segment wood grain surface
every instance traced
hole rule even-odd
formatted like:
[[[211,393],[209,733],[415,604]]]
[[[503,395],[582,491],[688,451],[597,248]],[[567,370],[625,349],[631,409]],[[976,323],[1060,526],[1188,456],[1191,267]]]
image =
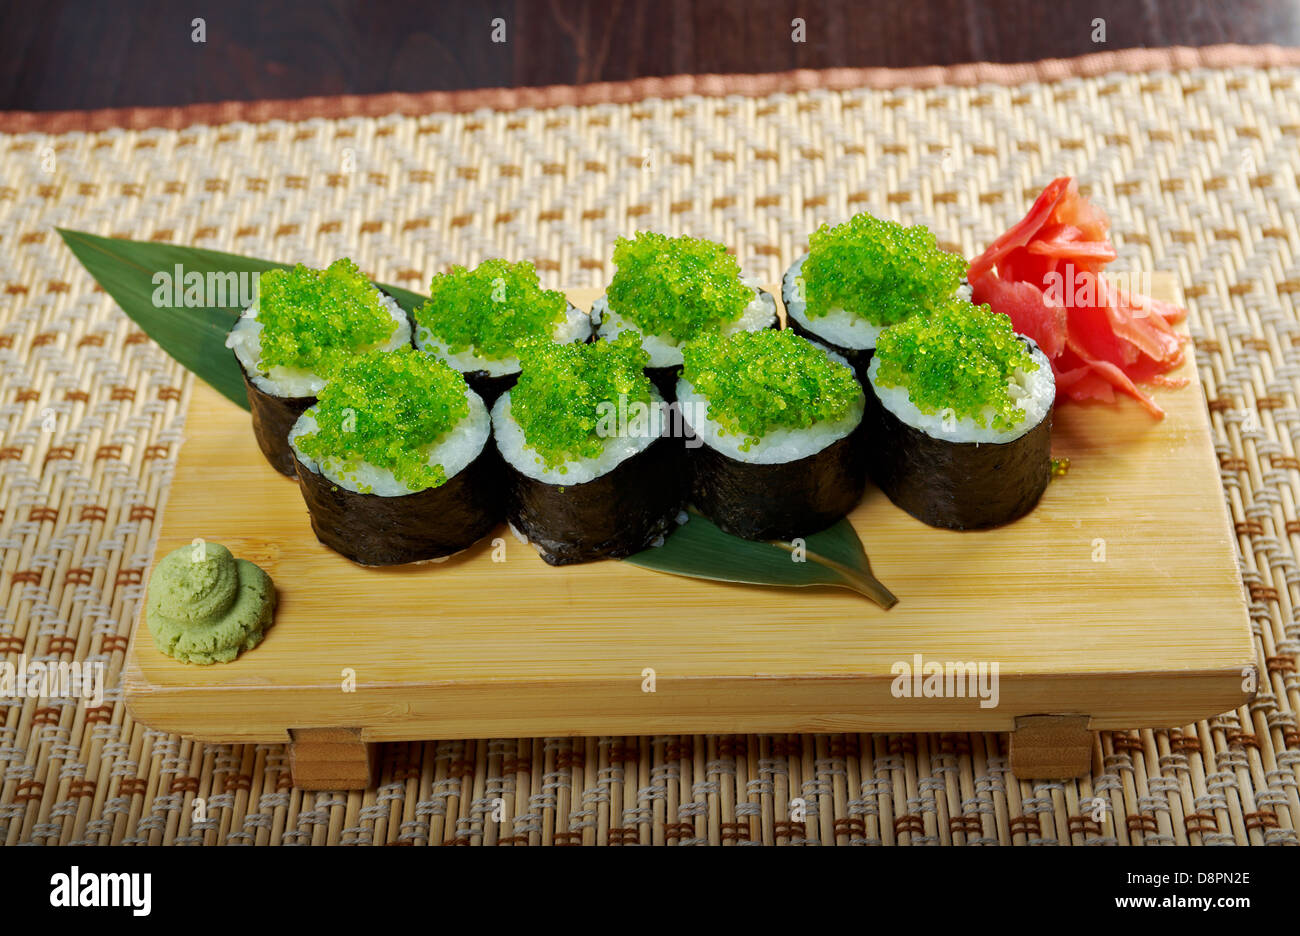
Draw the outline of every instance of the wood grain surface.
[[[751,73],[852,66],[914,66],[979,61],[1019,62],[1141,46],[1204,45],[1226,42],[1300,44],[1300,14],[1289,0],[1152,0],[1138,4],[1123,0],[975,2],[971,0],[863,3],[846,0],[505,0],[495,3],[332,0],[316,3],[266,3],[261,0],[231,0],[204,8],[151,0],[107,4],[84,0],[0,5],[0,110],[47,110],[183,104],[210,101],[578,83],[686,73]],[[194,17],[205,18],[206,42],[191,41]],[[506,42],[492,42],[492,19],[506,23]],[[792,42],[792,21],[804,20],[804,42]],[[1106,21],[1105,42],[1096,41],[1094,19]]]
[[[1190,359],[1179,372],[1194,382],[1184,389],[1155,391],[1169,417],[1155,422],[1136,405],[1064,406],[1057,411],[1052,450],[1073,460],[1030,516],[994,532],[964,533],[929,529],[897,509],[872,487],[852,517],[880,577],[901,599],[889,613],[842,589],[767,589],[666,576],[614,561],[554,569],[501,529],[505,562],[494,562],[489,540],[444,563],[375,570],[356,566],[316,542],[295,485],[272,470],[257,452],[246,413],[195,381],[183,445],[161,526],[156,558],[201,536],[267,568],[280,592],[278,615],[262,646],[229,664],[202,668],[177,662],[157,652],[144,624],[138,621],[123,677],[132,716],[149,726],[212,741],[286,741],[293,730],[348,727],[365,741],[431,738],[773,731],[1010,730],[1019,715],[1084,715],[1093,729],[1185,724],[1243,704],[1243,672],[1255,664],[1246,607],[1202,394]],[[924,662],[998,664],[999,705],[981,708],[978,698],[897,698],[891,692],[894,663],[913,663],[918,653]],[[572,301],[588,308],[596,291],[573,290]],[[1173,299],[1172,283],[1161,279],[1156,292]],[[647,670],[654,671],[654,692],[645,691]]]

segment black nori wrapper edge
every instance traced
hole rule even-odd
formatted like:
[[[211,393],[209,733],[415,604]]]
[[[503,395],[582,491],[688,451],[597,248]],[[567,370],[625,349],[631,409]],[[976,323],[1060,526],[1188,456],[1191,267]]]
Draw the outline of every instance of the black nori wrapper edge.
[[[498,376],[492,376],[485,369],[462,373],[471,389],[475,391],[483,400],[489,410],[501,394],[513,388],[519,377],[519,371]]]
[[[866,372],[874,353],[874,349],[851,349],[835,344],[803,326],[787,312],[786,317],[787,327],[802,337],[826,347],[845,358],[853,368],[860,380],[865,384],[866,380]]]
[[[631,555],[651,545],[654,540],[674,530],[676,518],[685,506],[685,487],[681,445],[663,435],[643,451],[627,459],[600,478],[574,485],[554,485],[528,477],[507,463],[507,470],[512,477],[509,516],[511,524],[530,541],[547,563],[556,566]]]
[[[239,364],[247,392],[254,436],[265,458],[279,472],[291,478],[295,477],[294,456],[288,441],[288,435],[293,425],[305,410],[316,402],[316,397],[281,397],[264,392],[251,381],[241,365]]]
[[[953,442],[937,439],[907,424],[881,404],[864,371],[862,377],[866,389],[870,444],[868,460],[871,477],[895,505],[930,526],[961,530],[982,529],[1003,525],[1028,513],[1037,504],[1050,479],[1051,408],[1036,426],[1014,441],[1003,443]]]
[[[712,448],[706,442],[688,450],[691,463],[692,501],[702,514],[727,533],[750,540],[788,540],[813,534],[830,526],[858,506],[865,488],[864,423],[860,423],[853,432],[818,452],[790,462],[771,464],[744,463]]]
[[[672,365],[664,367],[647,367],[643,370],[664,400],[672,404],[676,399],[676,385],[682,369],[682,365]]]
[[[302,494],[310,515],[312,528],[319,541],[352,561],[365,566],[385,566],[442,558],[463,550],[489,533],[504,518],[504,489],[501,459],[490,436],[476,459],[441,486],[406,495],[388,497],[349,491],[303,465],[294,454],[294,462]]]

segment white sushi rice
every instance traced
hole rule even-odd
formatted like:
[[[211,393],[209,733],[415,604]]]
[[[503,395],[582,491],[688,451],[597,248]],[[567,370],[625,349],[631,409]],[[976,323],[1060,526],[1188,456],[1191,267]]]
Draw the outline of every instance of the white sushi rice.
[[[738,461],[754,464],[782,464],[814,455],[852,433],[862,421],[865,405],[865,394],[860,394],[848,413],[839,419],[799,429],[775,428],[745,450],[741,448],[747,437],[741,433],[726,429],[708,416],[709,402],[707,397],[700,393],[683,377],[678,380],[676,391],[684,422],[711,448]],[[842,356],[814,342],[835,362],[853,371],[851,367]]]
[[[924,414],[912,402],[906,387],[880,387],[876,381],[881,359],[873,358],[867,370],[867,377],[882,405],[906,424],[936,439],[953,442],[1002,443],[1014,441],[1039,424],[1051,408],[1055,398],[1055,381],[1049,360],[1032,340],[1025,339],[1032,357],[1039,365],[1037,369],[1027,372],[1017,369],[1008,387],[1011,394],[1025,412],[1025,417],[1014,427],[1004,430],[979,425],[970,417],[957,418],[950,410]],[[991,423],[992,410],[985,410],[985,423]]]
[[[415,333],[415,347],[435,356],[462,373],[485,371],[490,377],[498,377],[520,372],[521,365],[518,357],[514,355],[495,360],[482,357],[470,349],[454,353],[449,352],[444,344],[426,328],[420,326]],[[552,333],[552,339],[559,344],[584,342],[591,336],[592,322],[587,313],[567,302],[565,317],[556,326]]]
[[[803,265],[809,256],[805,253],[791,265],[782,281],[782,296],[787,314],[806,330],[839,347],[852,350],[863,350],[874,349],[879,335],[885,326],[877,326],[854,314],[840,308],[831,309],[826,315],[813,320],[808,317],[801,279]],[[964,282],[957,288],[957,296],[968,301],[971,297],[971,287]]]
[[[630,458],[645,450],[662,435],[669,422],[668,407],[658,393],[652,391],[652,400],[639,420],[633,406],[629,404],[626,424],[620,426],[615,419],[617,433],[606,438],[602,453],[592,458],[571,460],[554,467],[548,467],[534,448],[527,443],[522,428],[511,413],[511,392],[507,391],[498,398],[492,410],[492,424],[496,445],[507,462],[525,476],[551,485],[574,485],[589,482],[605,475]]]
[[[854,314],[840,308],[833,308],[824,316],[816,318],[815,325],[807,315],[802,282],[802,267],[809,255],[805,254],[796,260],[787,271],[782,283],[782,296],[787,315],[806,330],[839,347],[852,350],[862,350],[873,349],[883,326],[877,326]]]
[[[262,324],[257,320],[259,306],[256,301],[241,316],[227,338],[225,346],[233,350],[252,383],[265,393],[282,398],[316,397],[325,385],[326,379],[307,369],[278,366],[263,370],[259,366]],[[390,338],[379,346],[388,352],[411,343],[411,331],[408,318],[396,300],[376,289],[382,305],[392,318],[396,326]],[[358,348],[358,352],[372,350],[373,347]]]
[[[343,488],[356,493],[368,493],[386,497],[401,496],[418,492],[395,478],[390,470],[364,461],[346,469],[341,458],[326,458],[320,463],[302,453],[297,444],[298,436],[317,431],[314,406],[307,409],[295,423],[289,434],[289,443],[304,466]],[[465,388],[470,412],[456,426],[428,448],[428,464],[441,466],[448,482],[478,458],[487,442],[491,427],[491,419],[482,398],[473,390]]]
[[[737,320],[720,329],[721,335],[744,331],[756,331],[771,327],[777,322],[777,312],[775,300],[771,295],[758,289],[756,279],[742,276],[742,281],[753,290],[754,297]],[[683,363],[682,344],[667,336],[641,334],[641,346],[651,356],[647,366],[654,368],[679,366]],[[601,339],[611,340],[624,330],[640,332],[639,327],[609,307],[606,295],[601,295],[593,305],[591,318]]]

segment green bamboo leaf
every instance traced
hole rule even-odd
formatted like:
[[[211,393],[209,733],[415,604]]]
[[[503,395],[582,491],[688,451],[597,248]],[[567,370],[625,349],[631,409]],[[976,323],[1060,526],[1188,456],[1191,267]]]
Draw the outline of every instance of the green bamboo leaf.
[[[200,307],[154,302],[159,286],[154,277],[163,272],[174,279],[178,266],[186,276],[197,273],[207,280],[208,274],[259,274],[268,270],[288,268],[289,264],[189,246],[111,238],[65,229],[57,229],[66,244],[96,281],[137,325],[172,357],[225,396],[246,409],[248,404],[239,365],[224,344],[228,332],[243,309],[238,288],[230,291],[224,304]],[[378,284],[409,312],[427,298],[400,287]],[[204,290],[205,301],[220,298]]]
[[[894,605],[898,599],[872,575],[869,559],[855,530],[846,519],[821,532],[807,537],[804,544],[804,562],[794,561],[795,547],[790,543],[748,541],[728,534],[700,515],[692,513],[689,520],[669,536],[662,546],[649,548],[623,561],[655,571],[690,577],[730,582],[787,587],[833,586],[851,589],[886,609]]]

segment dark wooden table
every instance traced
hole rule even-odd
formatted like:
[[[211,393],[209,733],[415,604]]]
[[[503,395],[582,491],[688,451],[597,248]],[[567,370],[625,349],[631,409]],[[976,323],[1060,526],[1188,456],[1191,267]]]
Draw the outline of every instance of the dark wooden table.
[[[1294,0],[1051,0],[917,0],[869,4],[847,0],[501,0],[490,2],[381,2],[377,0],[324,0],[308,4],[234,0],[203,4],[142,0],[46,0],[34,4],[8,0],[0,5],[0,110],[55,110],[360,93],[590,82],[669,74],[759,72],[842,66],[904,66],[980,61],[1017,62],[1138,46],[1205,45],[1227,42],[1300,45],[1300,5]],[[204,16],[205,42],[193,41],[195,16]],[[494,19],[504,23],[505,42],[493,42]],[[805,41],[792,41],[800,19]],[[1097,20],[1104,20],[1105,42],[1099,42]]]

